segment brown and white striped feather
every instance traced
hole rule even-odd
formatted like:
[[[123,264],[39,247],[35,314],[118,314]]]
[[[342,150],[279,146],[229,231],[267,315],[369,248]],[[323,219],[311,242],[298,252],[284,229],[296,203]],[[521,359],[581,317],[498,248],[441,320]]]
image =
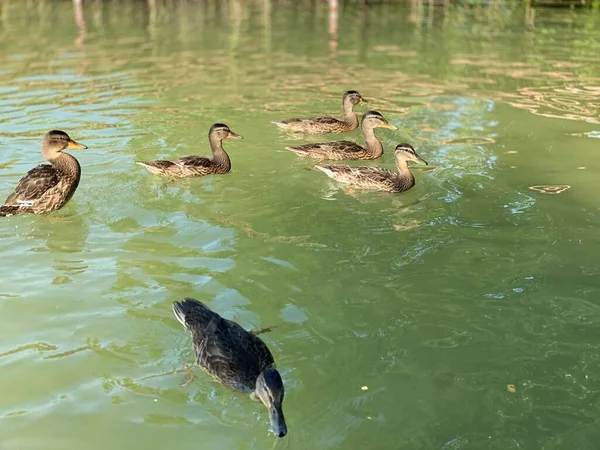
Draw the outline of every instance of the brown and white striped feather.
[[[193,346],[197,364],[219,382],[233,389],[248,392],[254,391],[257,377],[266,368],[274,365],[274,359],[268,348],[260,338],[245,330],[238,324],[222,317],[197,300],[187,298],[182,302],[175,302],[173,307],[176,317],[192,333]]]
[[[341,133],[351,131],[358,127],[358,120],[354,125],[330,116],[321,116],[308,119],[303,119],[295,118],[273,123],[282,128],[291,131],[309,133]]]
[[[334,141],[330,142],[310,144],[306,144],[298,146],[289,146],[285,148],[292,151],[301,157],[308,158],[335,160],[361,160],[372,159],[371,154],[367,149],[356,143],[351,141]]]
[[[318,164],[314,167],[324,172],[329,177],[339,182],[364,189],[388,192],[402,192],[408,190],[414,186],[415,182],[414,178],[410,172],[402,174],[378,167],[340,165]]]
[[[173,160],[160,160],[144,162],[142,161],[136,161],[137,164],[147,168],[153,174],[158,175],[169,176],[175,178],[195,177],[213,174],[223,174],[229,172],[231,168],[231,164],[214,162],[214,160],[200,156],[188,156]]]

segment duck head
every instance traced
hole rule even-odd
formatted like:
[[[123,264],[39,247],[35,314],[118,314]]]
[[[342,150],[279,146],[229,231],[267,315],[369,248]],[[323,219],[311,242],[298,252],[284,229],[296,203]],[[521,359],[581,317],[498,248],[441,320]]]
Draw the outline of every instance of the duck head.
[[[271,427],[272,430],[277,437],[284,437],[287,433],[287,428],[282,408],[282,404],[284,397],[284,386],[280,374],[276,369],[269,367],[262,372],[258,377],[256,383],[255,394],[268,409]]]
[[[398,160],[406,161],[410,161],[427,165],[429,164],[419,156],[411,145],[406,143],[404,144],[398,144],[395,149],[395,155]]]
[[[389,123],[379,112],[375,111],[368,111],[363,114],[362,121],[363,127],[372,128],[386,128],[394,130],[397,130],[397,127]]]
[[[209,131],[209,138],[213,139],[214,138],[221,140],[229,138],[234,139],[243,139],[242,136],[232,131],[227,125],[221,123],[217,123],[212,125]]]
[[[59,130],[53,130],[45,134],[42,144],[42,153],[49,157],[56,157],[61,152],[66,149],[87,149],[88,147],[73,140],[69,136],[66,132]]]
[[[353,105],[355,105],[361,103],[367,103],[367,102],[357,91],[349,90],[351,91],[346,91],[343,96],[343,103],[349,102]]]

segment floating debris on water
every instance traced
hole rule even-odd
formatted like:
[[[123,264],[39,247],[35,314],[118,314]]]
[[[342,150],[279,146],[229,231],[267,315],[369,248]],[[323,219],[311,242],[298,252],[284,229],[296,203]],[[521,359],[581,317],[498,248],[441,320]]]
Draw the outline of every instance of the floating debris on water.
[[[545,194],[559,194],[572,187],[569,185],[536,185],[528,187],[531,190],[537,191]]]

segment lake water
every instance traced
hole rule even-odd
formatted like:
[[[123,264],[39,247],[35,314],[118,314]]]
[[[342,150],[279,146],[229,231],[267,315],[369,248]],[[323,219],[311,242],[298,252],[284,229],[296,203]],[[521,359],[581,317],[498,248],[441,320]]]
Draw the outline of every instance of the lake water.
[[[600,15],[597,10],[526,9],[509,5],[435,7],[374,5],[367,11],[347,5],[331,33],[326,3],[253,1],[172,2],[86,2],[78,20],[71,2],[2,0],[0,4],[0,193],[4,199],[25,172],[42,161],[39,142],[46,131],[60,128],[90,148],[76,153],[84,172],[74,199],[64,209],[46,216],[19,216],[0,220],[0,449],[436,449],[596,449],[600,438],[600,197],[597,192],[600,164]],[[409,141],[434,170],[414,170],[417,186],[405,194],[349,193],[283,147],[308,141],[282,132],[270,121],[328,113],[341,116],[341,93],[355,88],[399,130],[378,130],[386,151],[381,159],[368,163],[393,168],[393,146]],[[182,366],[193,359],[189,335],[172,316],[171,301],[192,295],[249,329],[276,326],[264,339],[273,352],[286,386],[285,411],[290,434],[281,441],[269,434],[267,412],[261,404],[219,386],[195,368],[197,379],[184,390]],[[230,174],[166,183],[135,164],[134,160],[209,154],[207,131],[214,122],[224,122],[246,139],[224,142],[234,165]],[[570,186],[558,194],[543,192],[547,185]],[[340,137],[360,141],[359,129]],[[307,138],[312,141],[340,138],[330,135]]]

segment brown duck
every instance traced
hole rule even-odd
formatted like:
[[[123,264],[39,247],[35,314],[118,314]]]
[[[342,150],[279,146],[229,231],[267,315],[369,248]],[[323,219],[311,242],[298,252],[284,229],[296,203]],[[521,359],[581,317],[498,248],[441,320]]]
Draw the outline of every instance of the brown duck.
[[[369,166],[359,166],[318,164],[313,167],[322,171],[331,178],[339,182],[362,189],[373,190],[396,193],[410,190],[415,184],[415,179],[408,167],[408,161],[411,161],[427,165],[428,163],[419,156],[410,144],[398,144],[395,150],[396,163],[398,172],[394,172],[384,168]]]
[[[81,168],[76,158],[67,153],[63,153],[63,149],[84,149],[88,147],[72,140],[66,132],[58,130],[52,130],[45,135],[42,144],[42,155],[50,164],[42,164],[32,169],[20,180],[15,189],[8,197],[0,208],[0,217],[26,213],[40,214],[57,210],[61,208],[70,200],[78,186],[81,174]]]
[[[281,121],[271,122],[279,127],[288,131],[300,132],[308,134],[327,133],[340,133],[352,131],[358,127],[359,123],[358,116],[353,110],[354,105],[368,102],[356,91],[346,91],[343,95],[342,103],[344,116],[343,121],[330,116],[323,116],[307,119],[301,119],[295,118]]]
[[[361,126],[363,138],[365,141],[365,147],[351,141],[336,141],[321,143],[308,144],[297,146],[289,146],[285,148],[294,152],[299,156],[306,158],[314,158],[322,160],[342,160],[346,159],[357,160],[367,160],[379,158],[383,153],[383,146],[375,134],[374,129],[379,127],[395,130],[398,128],[391,124],[378,112],[374,111],[368,111],[363,115]]]
[[[214,174],[223,174],[228,173],[231,169],[231,162],[229,157],[223,148],[222,141],[227,138],[238,139],[243,139],[243,137],[231,131],[227,125],[220,123],[213,124],[209,131],[209,141],[212,151],[212,159],[200,156],[188,156],[173,160],[161,160],[144,162],[142,161],[136,161],[137,164],[147,168],[152,174],[167,176],[174,178],[196,177]]]
[[[275,366],[274,358],[265,343],[254,333],[248,332],[238,324],[221,316],[199,301],[191,298],[187,298],[180,302],[173,302],[173,311],[178,321],[191,332],[196,363],[218,382],[232,389],[256,395],[268,409],[271,427],[276,436],[282,437],[288,434],[282,408],[284,396],[284,386],[280,375]],[[186,368],[191,376],[185,386],[194,378],[192,371]]]

